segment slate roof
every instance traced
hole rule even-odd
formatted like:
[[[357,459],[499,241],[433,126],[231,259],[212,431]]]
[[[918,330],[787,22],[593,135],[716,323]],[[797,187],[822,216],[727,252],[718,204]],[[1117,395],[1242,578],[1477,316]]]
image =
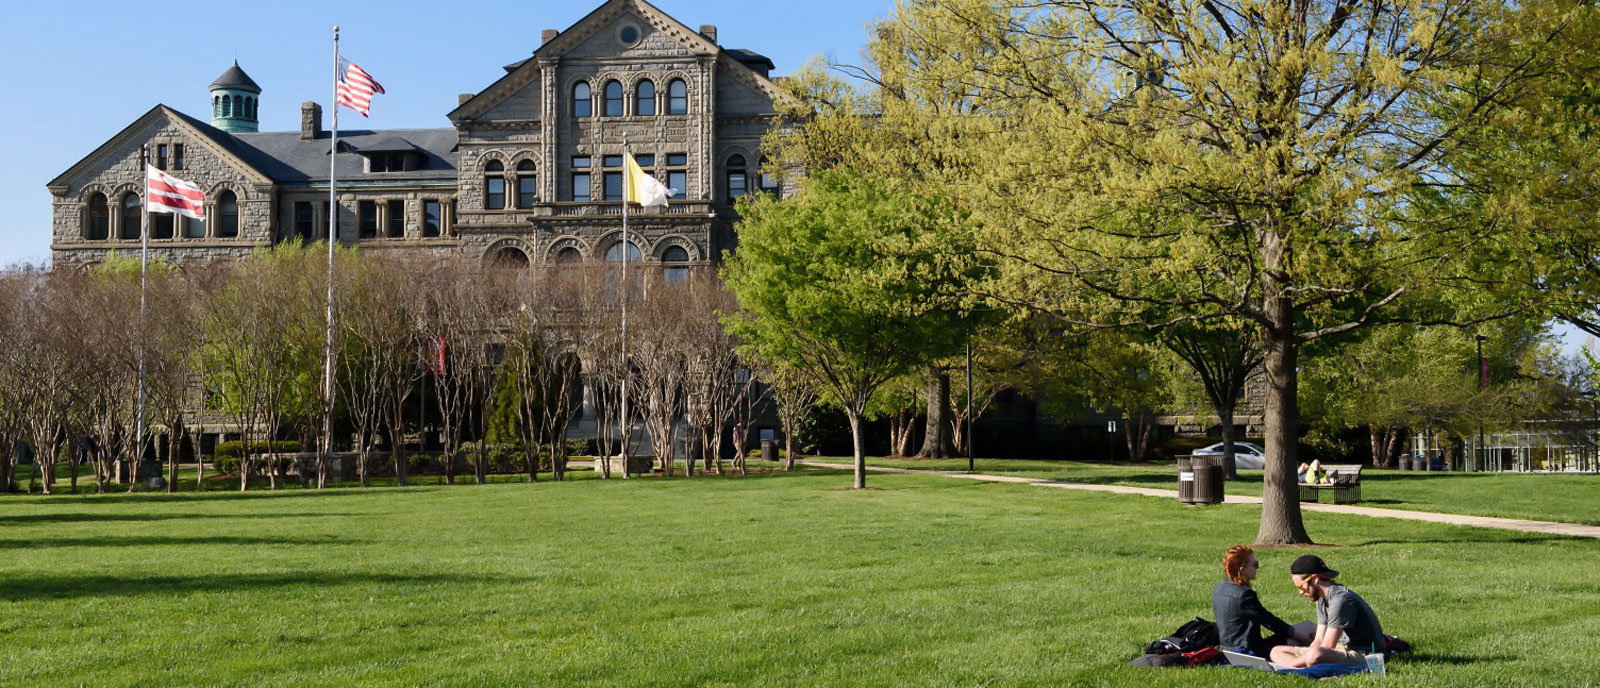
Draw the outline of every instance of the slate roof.
[[[458,132],[453,129],[344,130],[339,131],[340,150],[337,167],[340,183],[456,180]],[[328,157],[330,145],[328,132],[321,132],[318,138],[307,140],[301,138],[299,131],[229,134],[203,121],[173,110],[176,115],[250,166],[277,182],[287,184],[327,182],[329,173]],[[364,159],[356,151],[379,152],[413,151],[425,157],[424,169],[402,172],[364,173]]]
[[[239,66],[236,60],[231,67],[220,76],[211,84],[211,88],[234,88],[250,90],[258,94],[262,90]]]
[[[379,130],[340,130],[337,167],[339,182],[344,183],[456,180],[458,132],[454,129]],[[276,181],[287,184],[327,182],[329,177],[329,139],[326,132],[316,139],[304,140],[298,131],[233,134],[240,145],[250,151],[246,159]],[[356,151],[374,151],[393,152],[398,150],[414,150],[425,158],[424,169],[402,172],[364,173],[364,158]],[[394,148],[396,138],[412,145],[410,149]]]
[[[732,48],[724,50],[728,55],[738,62],[765,76],[775,69],[774,63],[766,56],[747,49]]]

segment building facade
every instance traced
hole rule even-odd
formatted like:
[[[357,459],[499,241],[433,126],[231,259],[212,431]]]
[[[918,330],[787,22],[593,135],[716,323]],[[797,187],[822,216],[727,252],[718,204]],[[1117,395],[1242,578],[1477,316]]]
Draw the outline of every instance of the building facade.
[[[518,266],[630,259],[676,271],[711,264],[734,243],[734,201],[759,190],[782,194],[774,178],[761,174],[760,140],[773,124],[784,95],[770,79],[771,61],[755,52],[720,47],[714,25],[691,29],[643,0],[609,0],[565,31],[545,30],[532,57],[505,67],[506,75],[477,93],[463,93],[448,115],[449,129],[340,130],[333,162],[337,205],[330,224],[330,132],[323,128],[323,106],[302,103],[300,131],[258,132],[258,112],[264,92],[236,63],[212,84],[209,122],[159,104],[48,184],[53,200],[53,264],[79,267],[140,246],[143,198],[142,154],[150,163],[200,187],[207,193],[205,222],[160,213],[149,216],[152,255],[178,263],[234,259],[276,242],[322,240],[330,235],[364,250],[429,252]],[[675,191],[667,208],[630,209],[628,246],[621,235],[622,157],[625,145],[643,168]]]

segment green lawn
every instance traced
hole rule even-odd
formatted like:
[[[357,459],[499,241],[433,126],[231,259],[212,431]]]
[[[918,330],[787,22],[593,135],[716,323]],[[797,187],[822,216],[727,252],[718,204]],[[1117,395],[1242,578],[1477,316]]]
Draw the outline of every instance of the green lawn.
[[[1389,508],[1600,525],[1600,475],[1589,474],[1445,473],[1419,473],[1367,468],[1362,473],[1362,505]],[[1056,460],[977,459],[977,470],[981,473],[1096,484],[1113,484],[1176,490],[1176,467],[1165,463],[1114,463]],[[966,471],[966,459],[916,459],[868,457],[869,466],[946,471]],[[1225,483],[1226,494],[1261,495],[1261,471],[1241,471],[1241,480]],[[820,460],[848,464],[852,460],[848,457],[835,457]]]
[[[1222,549],[1254,537],[1259,510],[1245,505],[1195,509],[1166,500],[900,475],[870,475],[871,491],[849,491],[846,473],[810,470],[740,477],[276,492],[0,496],[0,685],[322,686],[489,685],[683,686],[1284,685],[1297,680],[1227,669],[1152,671],[1124,666],[1143,644],[1208,609]],[[1393,664],[1386,680],[1355,676],[1344,683],[1376,686],[1591,685],[1600,672],[1600,616],[1594,574],[1600,542],[1308,512],[1319,552],[1378,609],[1388,631],[1416,643],[1418,652]],[[1291,620],[1312,614],[1286,580],[1293,549],[1263,551],[1262,600]]]

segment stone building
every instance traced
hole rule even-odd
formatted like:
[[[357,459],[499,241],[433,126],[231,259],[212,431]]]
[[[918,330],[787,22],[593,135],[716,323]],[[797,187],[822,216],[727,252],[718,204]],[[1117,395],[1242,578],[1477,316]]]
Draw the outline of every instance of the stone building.
[[[759,144],[785,97],[769,78],[772,62],[754,51],[720,48],[714,25],[691,29],[643,0],[609,0],[565,31],[545,30],[532,57],[505,67],[506,75],[478,92],[463,94],[448,115],[450,129],[340,130],[334,162],[337,181],[336,237],[367,250],[407,250],[462,255],[515,266],[628,259],[657,264],[671,275],[709,264],[733,244],[734,199],[759,190],[782,193],[773,177],[762,175]],[[143,183],[141,150],[151,163],[205,190],[208,219],[202,222],[165,214],[150,216],[151,254],[175,262],[238,258],[261,246],[287,241],[315,241],[329,236],[330,133],[323,128],[324,108],[313,102],[302,103],[300,131],[258,132],[258,111],[265,92],[236,63],[212,84],[209,122],[159,104],[47,184],[53,198],[52,251],[55,265],[85,265],[139,247]],[[677,191],[666,208],[630,209],[631,249],[621,243],[622,154],[625,143],[643,168]]]

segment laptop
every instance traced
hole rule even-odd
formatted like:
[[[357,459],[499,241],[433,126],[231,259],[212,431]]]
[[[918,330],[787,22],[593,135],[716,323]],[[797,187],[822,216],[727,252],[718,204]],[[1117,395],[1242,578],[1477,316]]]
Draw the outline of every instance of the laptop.
[[[1244,667],[1260,671],[1275,672],[1295,669],[1296,668],[1274,663],[1266,659],[1252,655],[1223,650],[1223,654],[1230,665]]]

